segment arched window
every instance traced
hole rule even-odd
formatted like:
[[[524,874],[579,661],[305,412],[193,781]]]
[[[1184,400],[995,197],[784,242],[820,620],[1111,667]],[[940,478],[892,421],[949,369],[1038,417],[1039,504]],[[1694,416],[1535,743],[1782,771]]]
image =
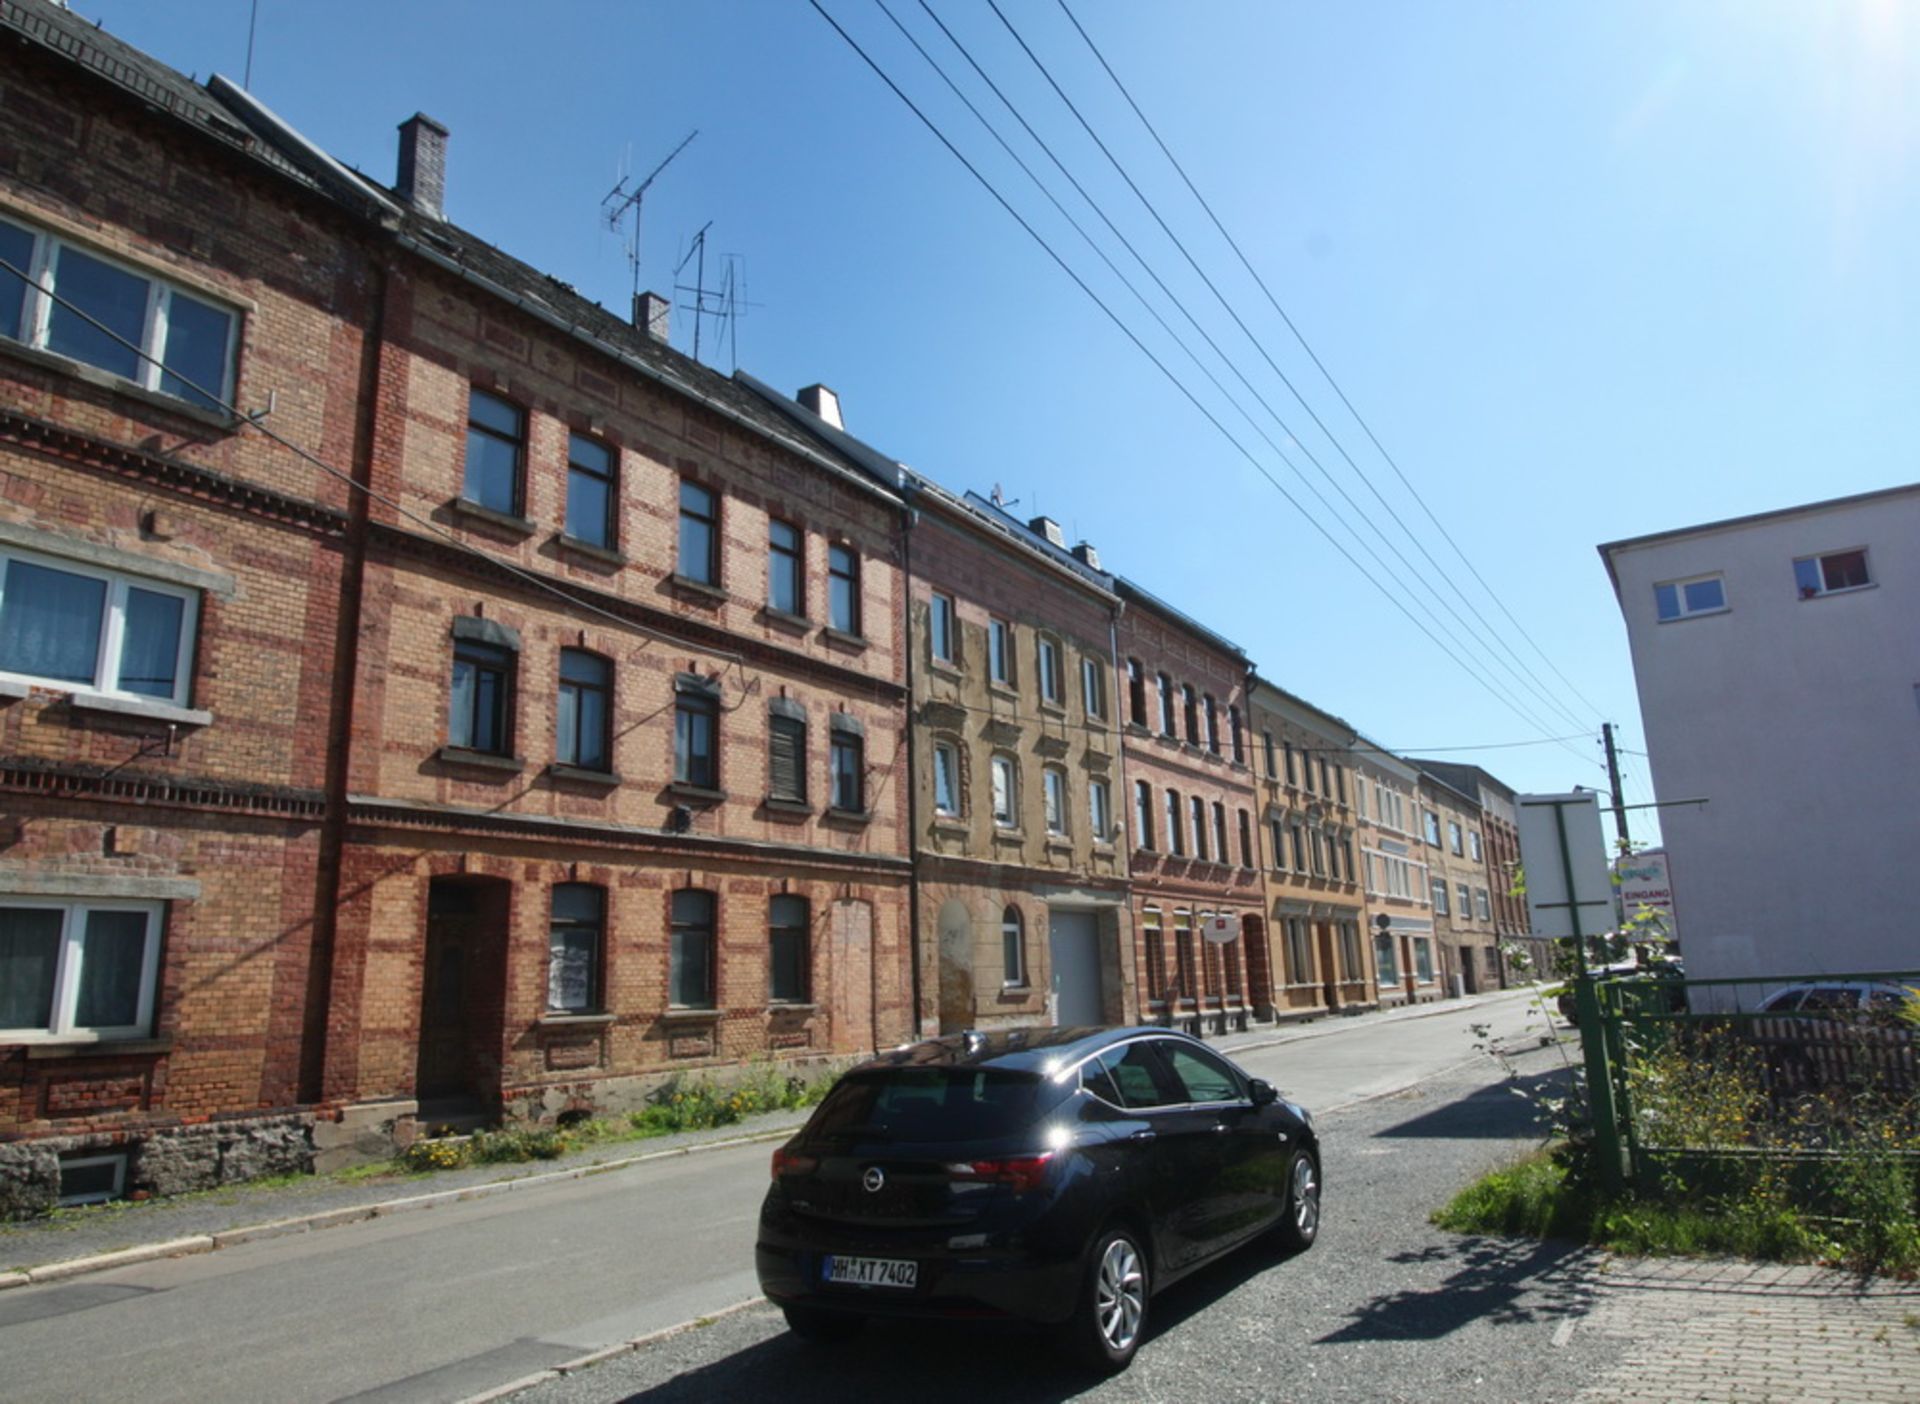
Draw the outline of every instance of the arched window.
[[[1009,987],[1024,987],[1028,984],[1025,957],[1024,923],[1019,908],[1010,904],[1004,909],[1002,924],[1003,956],[1003,983]]]

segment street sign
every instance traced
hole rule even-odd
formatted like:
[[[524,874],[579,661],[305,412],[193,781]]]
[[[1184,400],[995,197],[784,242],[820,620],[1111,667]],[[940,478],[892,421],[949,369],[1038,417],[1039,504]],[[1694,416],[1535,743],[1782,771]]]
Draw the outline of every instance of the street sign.
[[[1518,795],[1515,800],[1532,935],[1543,937],[1592,937],[1615,927],[1613,888],[1601,826],[1598,794],[1588,790],[1565,794]]]
[[[1663,931],[1670,936],[1677,935],[1672,887],[1666,852],[1660,850],[1648,850],[1635,854],[1622,856],[1616,861],[1615,870],[1622,907],[1629,918],[1646,912],[1656,919]]]
[[[1238,939],[1240,935],[1240,916],[1236,913],[1217,913],[1202,917],[1202,930],[1206,939],[1217,944],[1229,944]]]

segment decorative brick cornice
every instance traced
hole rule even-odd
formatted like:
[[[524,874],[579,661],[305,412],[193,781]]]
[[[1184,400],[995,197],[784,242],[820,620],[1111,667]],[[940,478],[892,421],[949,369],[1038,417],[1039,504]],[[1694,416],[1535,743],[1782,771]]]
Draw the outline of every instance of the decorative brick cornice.
[[[0,757],[0,791],[64,800],[96,800],[173,808],[247,813],[261,816],[317,822],[325,812],[325,801],[321,791],[296,787],[243,784],[218,780],[153,775],[103,767],[44,761],[28,757]]]
[[[11,444],[78,466],[163,488],[185,497],[326,536],[344,536],[348,519],[344,512],[236,479],[222,473],[62,427],[9,410],[0,410],[0,443]]]

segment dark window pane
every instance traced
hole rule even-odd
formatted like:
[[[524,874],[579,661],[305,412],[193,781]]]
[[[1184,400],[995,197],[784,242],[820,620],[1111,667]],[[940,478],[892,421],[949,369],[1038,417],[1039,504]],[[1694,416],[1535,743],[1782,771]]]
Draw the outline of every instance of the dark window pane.
[[[706,788],[718,788],[714,752],[714,730],[715,710],[712,703],[703,698],[682,698],[676,710],[676,781]]]
[[[102,620],[107,592],[106,582],[15,559],[6,564],[4,580],[0,582],[0,671],[83,684],[95,683]]]
[[[574,469],[569,470],[565,533],[578,541],[610,549],[613,544],[612,519],[612,485],[608,480]]]
[[[560,682],[557,711],[556,759],[562,764],[602,770],[610,769],[609,725],[610,667],[605,659],[581,650],[562,649],[560,657]]]
[[[509,514],[516,514],[520,456],[520,445],[516,442],[497,438],[476,428],[469,428],[464,494],[467,499],[493,510]]]
[[[859,633],[858,584],[857,561],[853,553],[845,547],[833,546],[829,553],[830,575],[829,620],[832,627],[851,634]]]
[[[168,296],[167,331],[162,357],[161,390],[211,410],[218,410],[227,391],[226,374],[232,317],[229,313],[175,291]]]
[[[74,1020],[76,1028],[121,1028],[135,1025],[139,1017],[139,998],[149,919],[146,912],[114,911],[91,911],[87,915]]]
[[[777,798],[798,801],[806,799],[806,726],[796,718],[773,717],[769,725],[770,766],[769,783],[770,794]]]
[[[833,778],[833,806],[843,811],[858,812],[864,808],[863,782],[863,745],[857,738],[841,735],[834,737],[831,745]]]
[[[774,520],[769,526],[769,606],[775,610],[797,615],[803,612],[801,581],[802,564],[801,535],[796,527]]]
[[[709,1007],[714,1003],[712,956],[713,932],[713,899],[710,893],[697,890],[683,890],[673,894],[670,963],[670,1002],[676,1006]]]
[[[1682,589],[1688,613],[1724,608],[1725,601],[1722,582],[1716,578],[1688,583]]]
[[[45,1029],[50,1027],[63,912],[45,909],[0,907],[0,1029]]]
[[[856,1130],[902,1142],[929,1140],[955,1141],[1012,1135],[1032,1125],[1050,1104],[1040,1100],[1048,1085],[1034,1073],[974,1068],[897,1067],[852,1074],[840,1080],[815,1114],[809,1129],[820,1136],[844,1135]]]
[[[548,1008],[582,1013],[597,1007],[600,953],[602,946],[604,902],[604,890],[591,884],[556,884],[552,891]]]
[[[140,379],[141,361],[137,349],[143,344],[149,287],[148,280],[109,265],[71,247],[62,247],[56,258],[55,291],[59,299],[50,310],[47,344],[49,349],[133,380]]]
[[[511,654],[505,648],[464,641],[456,646],[450,695],[449,740],[451,745],[496,754],[506,754],[508,742],[506,722]]]
[[[1838,553],[1822,558],[1821,564],[1824,572],[1825,584],[1828,591],[1855,588],[1869,584],[1865,553],[1860,551]]]
[[[1680,607],[1677,587],[1671,584],[1664,584],[1655,586],[1657,617],[1662,620],[1670,620],[1680,616]]]
[[[0,275],[0,335],[17,340],[23,339],[24,300],[26,285],[24,276],[30,269],[35,240],[33,232],[0,220],[0,266]]]
[[[682,480],[680,493],[681,505],[678,548],[678,572],[687,578],[707,584],[718,584],[718,572],[715,497],[710,491],[696,484]]]
[[[520,410],[509,402],[480,390],[472,390],[470,394],[469,418],[473,424],[490,430],[500,436],[517,441],[522,437],[523,416]]]
[[[804,898],[783,895],[772,898],[770,905],[769,995],[772,1000],[790,1002],[804,1001],[807,997],[807,966],[810,914],[808,902]]]
[[[169,700],[175,696],[185,601],[179,597],[131,587],[127,591],[118,684],[121,690]]]

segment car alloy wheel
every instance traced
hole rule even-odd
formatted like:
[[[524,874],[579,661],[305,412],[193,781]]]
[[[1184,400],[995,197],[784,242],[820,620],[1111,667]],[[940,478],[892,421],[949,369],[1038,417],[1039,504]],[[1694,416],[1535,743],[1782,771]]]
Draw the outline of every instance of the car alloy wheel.
[[[1147,1309],[1148,1289],[1147,1267],[1139,1245],[1128,1230],[1116,1227],[1105,1232],[1095,1241],[1081,1307],[1074,1321],[1073,1343],[1086,1363],[1106,1373],[1124,1369],[1137,1349],[1143,1333]]]
[[[1311,1246],[1317,1236],[1321,1214],[1321,1187],[1318,1165],[1313,1155],[1304,1150],[1295,1150],[1289,1162],[1286,1174],[1287,1185],[1285,1211],[1277,1229],[1281,1241],[1292,1251],[1302,1251]]]

